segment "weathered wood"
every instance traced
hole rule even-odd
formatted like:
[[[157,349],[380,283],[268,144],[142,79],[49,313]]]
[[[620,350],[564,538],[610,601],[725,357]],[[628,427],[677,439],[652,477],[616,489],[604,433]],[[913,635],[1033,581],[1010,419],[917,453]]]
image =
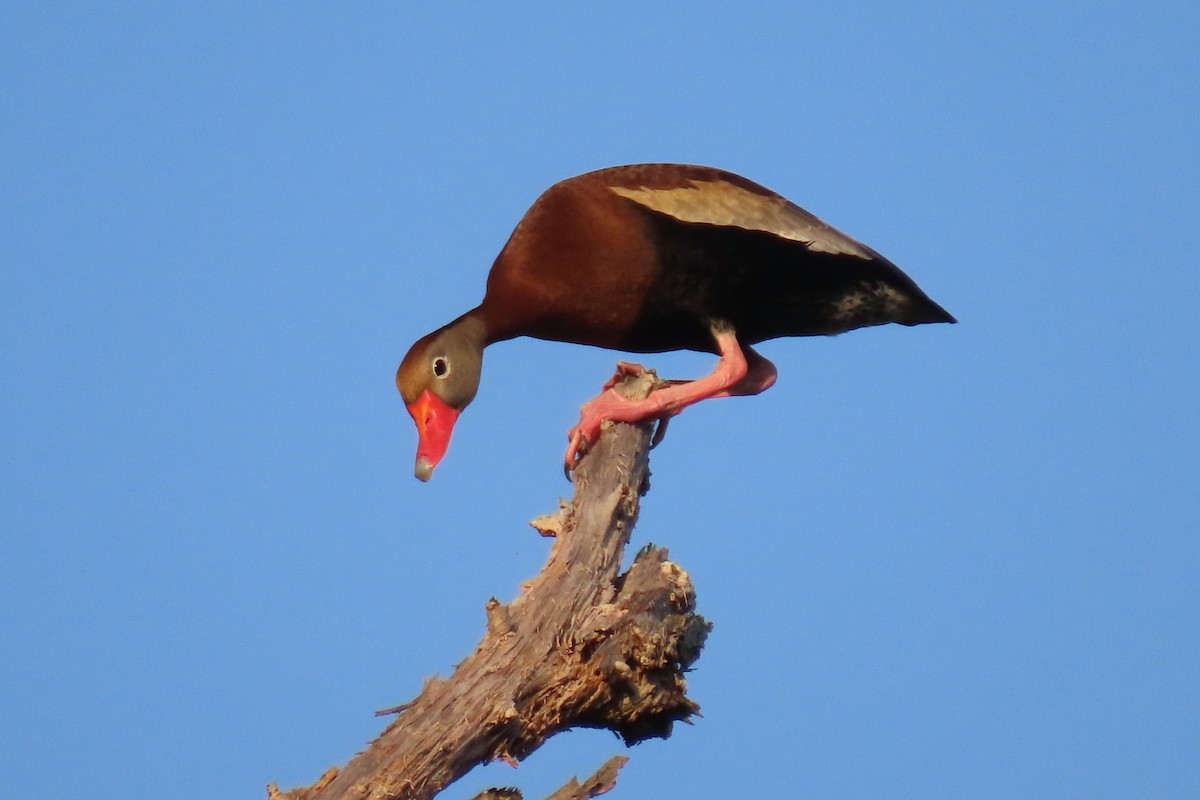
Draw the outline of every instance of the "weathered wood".
[[[624,756],[614,756],[590,777],[581,784],[574,778],[564,786],[546,799],[548,800],[587,800],[609,791],[615,784],[618,771],[628,759]]]
[[[619,568],[648,482],[649,425],[619,425],[609,428],[576,470],[574,499],[532,524],[544,535],[555,537],[547,563],[510,604],[487,603],[487,631],[477,647],[446,680],[432,679],[373,743],[342,768],[329,770],[312,786],[283,792],[268,786],[270,800],[426,800],[478,765],[499,759],[515,764],[556,733],[576,727],[608,728],[630,743],[669,735],[676,720],[686,720],[699,709],[686,695],[685,671],[698,656],[710,626],[694,609],[694,594],[689,575],[668,559],[666,550],[647,546],[638,553],[627,573]],[[609,763],[593,779],[597,793],[611,787],[620,764]],[[644,397],[654,378],[650,374],[626,380],[622,389]],[[591,797],[585,793],[561,797]]]
[[[605,793],[614,787],[618,771],[629,759],[624,756],[613,756],[590,777],[581,783],[578,779],[573,777],[569,782],[549,796],[546,800],[587,800]],[[486,789],[471,800],[522,800],[523,796],[520,791],[512,787]]]

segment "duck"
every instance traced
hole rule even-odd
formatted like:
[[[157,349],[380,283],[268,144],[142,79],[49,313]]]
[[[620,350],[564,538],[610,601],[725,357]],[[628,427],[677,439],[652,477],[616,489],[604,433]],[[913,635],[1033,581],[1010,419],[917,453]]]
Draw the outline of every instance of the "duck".
[[[452,321],[418,339],[401,360],[395,384],[419,434],[414,475],[426,482],[446,453],[458,417],[477,395],[485,348],[497,342],[526,337],[646,354],[688,349],[718,356],[712,373],[693,380],[667,382],[639,401],[616,392],[615,377],[640,371],[640,366],[622,362],[599,396],[582,406],[578,423],[569,430],[564,466],[568,473],[598,439],[603,421],[634,422],[660,420],[658,437],[667,420],[702,399],[756,395],[775,384],[778,369],[752,346],[779,337],[824,336],[891,323],[909,326],[957,321],[892,262],[766,187],[732,172],[701,165],[659,163],[613,166],[562,180],[544,191],[520,219],[490,269],[482,302]]]

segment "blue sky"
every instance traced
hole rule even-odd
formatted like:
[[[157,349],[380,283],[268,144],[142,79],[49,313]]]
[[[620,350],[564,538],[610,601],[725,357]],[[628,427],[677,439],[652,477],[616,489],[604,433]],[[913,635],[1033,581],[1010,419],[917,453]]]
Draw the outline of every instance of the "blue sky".
[[[447,674],[482,635],[487,598],[510,599],[549,547],[525,524],[569,491],[558,462],[577,408],[609,376],[616,353],[520,339],[488,350],[483,386],[430,485],[411,478],[415,434],[391,381],[409,343],[478,302],[490,263],[524,210],[552,182],[605,164],[675,160],[724,166],[769,186],[893,259],[960,320],[960,325],[869,329],[830,339],[778,340],[760,348],[780,366],[780,382],[762,397],[702,403],[679,418],[652,459],[653,483],[634,542],[664,544],[695,580],[700,609],[716,627],[689,683],[705,716],[667,741],[637,746],[613,796],[995,797],[1194,797],[1200,794],[1200,506],[1196,252],[1200,252],[1200,10],[1185,3],[623,3],[575,4],[352,5],[8,3],[0,13],[0,471],[0,797],[150,797],[262,797],[264,783],[307,784],[382,729],[372,710],[410,700],[426,675]],[[517,770],[499,764],[475,772],[445,795],[466,798],[487,784],[516,784],[536,798],[624,749],[603,731],[563,734]],[[713,359],[678,353],[645,359],[667,376],[700,375]]]

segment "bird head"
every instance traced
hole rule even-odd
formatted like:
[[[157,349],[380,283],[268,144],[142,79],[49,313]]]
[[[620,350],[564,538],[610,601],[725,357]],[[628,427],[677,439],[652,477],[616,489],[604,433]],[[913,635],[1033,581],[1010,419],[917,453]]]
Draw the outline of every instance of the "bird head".
[[[419,437],[414,475],[421,481],[429,481],[434,468],[446,453],[456,420],[461,412],[474,398],[480,381],[483,341],[481,330],[467,318],[460,319],[418,340],[410,349],[397,370],[396,384],[407,409],[415,422]]]

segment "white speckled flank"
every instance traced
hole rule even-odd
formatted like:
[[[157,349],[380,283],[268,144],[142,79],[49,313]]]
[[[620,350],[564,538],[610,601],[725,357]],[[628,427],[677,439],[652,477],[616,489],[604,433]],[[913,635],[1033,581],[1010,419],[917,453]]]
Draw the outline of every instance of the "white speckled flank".
[[[686,222],[738,227],[771,233],[784,238],[806,244],[810,250],[834,254],[847,254],[869,259],[875,257],[871,251],[779,195],[757,193],[722,180],[706,181],[690,179],[691,186],[665,189],[608,187],[615,193],[656,211]]]
[[[911,301],[903,294],[883,281],[861,282],[841,297],[835,304],[835,318],[848,323],[865,317],[903,317],[902,312]]]

